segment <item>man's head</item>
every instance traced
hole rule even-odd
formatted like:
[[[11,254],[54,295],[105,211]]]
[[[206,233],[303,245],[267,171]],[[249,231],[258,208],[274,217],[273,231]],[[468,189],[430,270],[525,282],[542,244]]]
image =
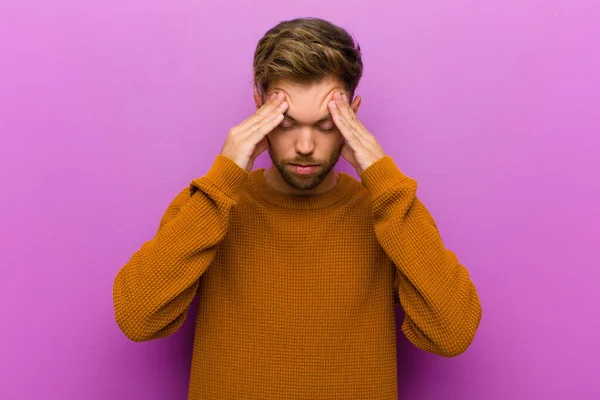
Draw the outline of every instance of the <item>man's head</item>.
[[[289,105],[285,120],[267,136],[270,157],[283,182],[287,185],[290,192],[307,194],[326,180],[336,179],[332,171],[339,158],[344,139],[329,115],[328,104],[336,90],[347,94],[351,100],[362,75],[362,62],[359,46],[345,30],[321,19],[310,18],[285,21],[270,29],[258,43],[254,58],[255,103],[258,109],[270,93],[283,92]],[[318,164],[314,172],[300,173],[291,164]],[[361,101],[359,97],[352,102],[352,107],[356,113]]]

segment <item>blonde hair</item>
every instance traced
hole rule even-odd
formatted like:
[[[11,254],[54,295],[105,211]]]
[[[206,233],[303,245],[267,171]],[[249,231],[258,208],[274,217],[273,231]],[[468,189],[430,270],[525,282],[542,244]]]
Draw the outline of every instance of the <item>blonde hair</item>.
[[[269,30],[258,42],[254,57],[254,86],[262,97],[266,94],[271,84],[281,80],[289,80],[295,83],[306,84],[320,83],[323,79],[330,77],[339,79],[345,86],[352,98],[362,75],[363,68],[360,47],[346,30],[328,21],[317,18],[299,18],[288,21],[283,21]]]

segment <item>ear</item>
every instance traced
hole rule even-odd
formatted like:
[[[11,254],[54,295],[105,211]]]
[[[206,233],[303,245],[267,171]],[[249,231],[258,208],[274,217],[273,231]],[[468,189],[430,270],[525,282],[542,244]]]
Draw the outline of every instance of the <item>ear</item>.
[[[360,96],[356,96],[350,106],[354,113],[357,114],[361,103],[361,98]]]
[[[256,107],[256,109],[258,109],[262,106],[263,102],[261,96],[258,92],[255,86],[254,91],[254,100]]]

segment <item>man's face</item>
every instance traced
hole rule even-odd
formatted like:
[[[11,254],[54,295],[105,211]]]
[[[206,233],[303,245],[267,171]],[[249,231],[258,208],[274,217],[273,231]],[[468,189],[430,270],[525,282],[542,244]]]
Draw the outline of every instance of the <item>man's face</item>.
[[[342,83],[333,79],[327,79],[317,84],[305,85],[284,81],[272,83],[267,96],[273,92],[283,92],[289,105],[283,122],[266,137],[269,143],[268,151],[273,164],[286,184],[292,189],[303,191],[309,191],[315,188],[325,180],[332,171],[339,158],[344,139],[330,115],[328,108],[328,102],[332,100],[334,90],[346,92]],[[316,167],[303,170],[296,169],[297,164],[310,164]],[[258,108],[262,103],[261,98],[254,98]],[[356,101],[353,107],[356,113],[358,106]]]

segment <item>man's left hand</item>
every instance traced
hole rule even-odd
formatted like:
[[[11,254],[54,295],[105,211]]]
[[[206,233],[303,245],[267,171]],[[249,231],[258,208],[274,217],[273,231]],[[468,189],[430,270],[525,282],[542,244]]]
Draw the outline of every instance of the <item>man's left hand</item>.
[[[331,115],[335,124],[345,138],[345,142],[342,148],[341,154],[343,158],[353,165],[359,175],[371,165],[386,155],[382,148],[373,135],[369,133],[359,120],[350,105],[346,94],[341,94],[337,91],[328,105]]]

